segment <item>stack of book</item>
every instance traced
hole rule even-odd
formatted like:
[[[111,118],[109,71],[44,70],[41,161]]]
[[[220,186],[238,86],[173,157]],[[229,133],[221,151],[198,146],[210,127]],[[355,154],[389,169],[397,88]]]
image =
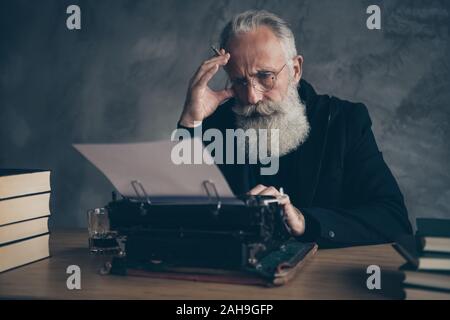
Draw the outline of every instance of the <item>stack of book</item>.
[[[42,170],[0,169],[0,272],[2,272],[49,257],[49,238],[48,219],[50,215],[50,171]]]
[[[402,237],[392,246],[409,262],[400,268],[404,275],[404,286],[405,298],[414,300],[421,299],[428,299],[439,300],[441,299],[450,300],[450,220],[438,219],[427,219],[417,219],[417,232],[415,237]]]

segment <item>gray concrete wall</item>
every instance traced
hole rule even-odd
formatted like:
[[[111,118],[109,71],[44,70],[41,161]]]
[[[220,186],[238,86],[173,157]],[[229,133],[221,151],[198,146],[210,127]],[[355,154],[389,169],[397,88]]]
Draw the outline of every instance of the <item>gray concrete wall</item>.
[[[367,104],[372,117],[375,135],[387,162],[398,180],[405,197],[412,221],[419,216],[450,217],[450,127],[449,2],[445,1],[361,1],[310,0],[248,1],[166,0],[162,1],[106,1],[102,0],[70,1],[55,0],[35,1],[1,0],[0,5],[0,167],[37,167],[53,169],[52,226],[84,226],[86,209],[106,204],[113,186],[71,147],[72,143],[149,141],[168,138],[179,116],[189,78],[202,60],[210,55],[209,45],[217,40],[217,34],[232,14],[251,8],[263,8],[278,14],[290,22],[296,36],[298,49],[305,57],[304,76],[320,92]],[[69,31],[66,27],[66,7],[71,4],[79,4],[82,11],[82,31]],[[366,28],[366,7],[371,4],[380,4],[382,11],[382,30],[371,31]],[[223,80],[223,73],[215,84],[220,85]]]

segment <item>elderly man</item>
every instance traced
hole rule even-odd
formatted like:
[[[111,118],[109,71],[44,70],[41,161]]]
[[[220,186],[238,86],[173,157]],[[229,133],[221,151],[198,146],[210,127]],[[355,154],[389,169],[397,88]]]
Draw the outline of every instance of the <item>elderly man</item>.
[[[398,235],[412,232],[402,195],[394,178],[384,161],[375,141],[367,108],[362,104],[353,103],[325,95],[318,95],[309,83],[302,79],[303,57],[297,54],[293,33],[282,19],[265,11],[247,11],[236,16],[227,24],[221,35],[221,48],[216,56],[202,63],[190,82],[184,108],[177,127],[190,130],[201,123],[203,131],[213,127],[223,132],[227,129],[256,129],[279,130],[279,147],[271,153],[279,158],[279,171],[272,175],[261,175],[259,170],[260,164],[224,164],[219,166],[235,194],[269,195],[280,196],[280,187],[287,194],[282,203],[292,235],[303,241],[316,241],[323,247],[332,247],[381,243],[393,241]],[[213,91],[207,84],[221,67],[225,67],[231,86],[221,91]],[[258,143],[249,138],[248,145]]]

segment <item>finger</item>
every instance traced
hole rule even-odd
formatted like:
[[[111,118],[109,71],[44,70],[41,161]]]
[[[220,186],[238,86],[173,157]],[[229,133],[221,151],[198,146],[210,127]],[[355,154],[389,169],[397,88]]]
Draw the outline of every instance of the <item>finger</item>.
[[[224,49],[222,48],[220,51],[221,54],[224,55],[228,55],[229,58],[231,58],[231,54]]]
[[[218,63],[222,61],[228,61],[230,57],[230,55],[228,54],[221,54],[220,56],[216,56],[210,59],[203,62],[202,65],[205,65],[207,69],[208,65]]]
[[[277,196],[277,197],[279,204],[285,206],[291,203],[290,200],[289,196],[287,195],[280,195],[282,196]]]
[[[202,85],[205,85],[214,75],[218,70],[218,66],[217,64],[215,65],[211,65],[209,69],[207,69],[196,75],[197,76],[193,79],[192,80],[190,84],[191,88]],[[205,82],[205,76],[208,77]]]
[[[196,85],[198,86],[202,86],[206,85],[217,72],[219,69],[219,65],[215,64],[207,71],[206,71],[194,86]]]
[[[252,195],[256,195],[260,193],[262,191],[266,189],[267,187],[261,184],[258,184],[258,185],[251,189],[248,193],[248,194]]]
[[[277,196],[281,196],[280,192],[275,188],[272,186],[271,186],[267,188],[266,189],[261,191],[258,195],[269,195],[277,197]]]
[[[191,79],[191,84],[196,83],[197,83],[200,78],[204,75],[204,73],[208,71],[212,66],[209,62],[211,60],[206,60],[208,61],[204,61],[198,68],[194,75]],[[219,58],[218,56],[217,58]]]
[[[208,62],[205,61],[200,67],[197,71],[197,72],[194,76],[191,82],[193,84],[195,84],[200,81],[200,80],[205,74],[206,73],[211,70],[211,68],[215,66],[216,65],[223,66],[227,64],[228,63],[228,59],[221,56],[222,57],[217,57],[217,60],[215,60]]]
[[[227,63],[231,56],[229,53],[224,53],[226,52],[222,49],[220,50],[221,54],[220,56],[216,56],[210,59],[203,62],[197,70],[195,75],[194,76],[195,80],[202,76],[200,75],[205,69],[209,69],[210,65],[216,63],[224,63],[223,66]]]

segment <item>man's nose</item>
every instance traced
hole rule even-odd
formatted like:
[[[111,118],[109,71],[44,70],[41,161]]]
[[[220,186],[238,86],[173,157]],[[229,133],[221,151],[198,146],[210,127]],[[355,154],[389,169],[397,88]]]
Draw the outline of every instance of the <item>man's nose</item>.
[[[252,82],[249,82],[247,86],[247,98],[248,104],[252,104],[253,105],[257,103],[262,100],[262,93],[255,89],[255,88]]]

